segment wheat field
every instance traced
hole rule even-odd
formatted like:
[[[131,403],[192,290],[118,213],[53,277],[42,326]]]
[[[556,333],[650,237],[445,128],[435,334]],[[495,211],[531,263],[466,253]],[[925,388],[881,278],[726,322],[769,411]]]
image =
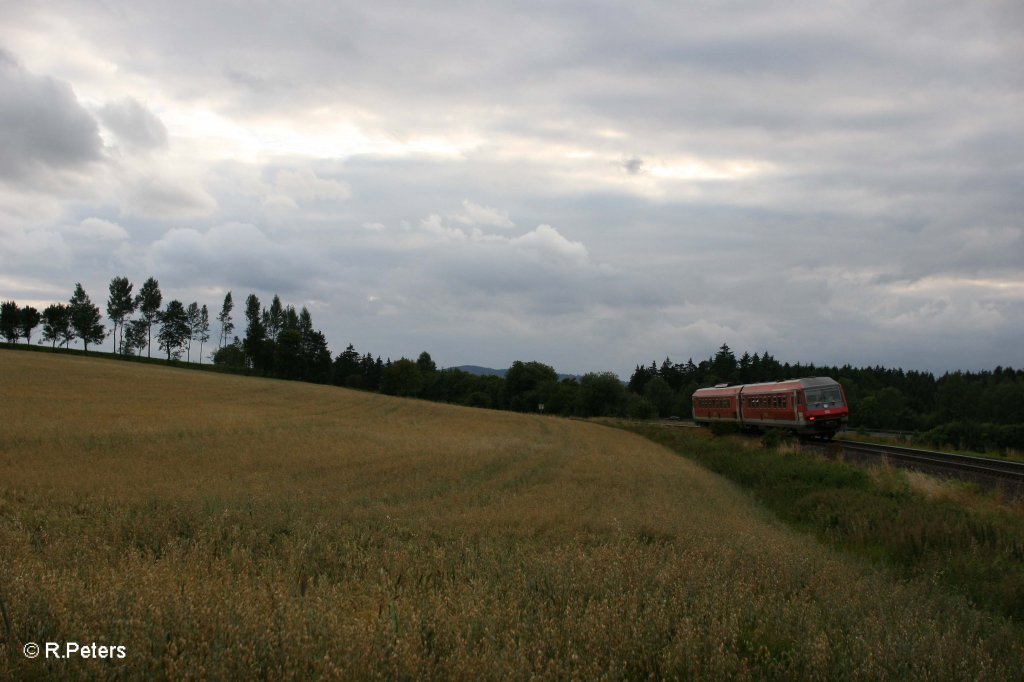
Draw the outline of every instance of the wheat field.
[[[979,613],[928,583],[902,583],[869,566],[834,554],[783,526],[727,482],[636,435],[586,422],[455,407],[326,387],[87,358],[0,350],[0,594],[6,615],[0,635],[0,679],[793,679],[1019,678],[1024,665],[1020,626]],[[32,641],[122,646],[122,659],[25,657],[22,646]]]

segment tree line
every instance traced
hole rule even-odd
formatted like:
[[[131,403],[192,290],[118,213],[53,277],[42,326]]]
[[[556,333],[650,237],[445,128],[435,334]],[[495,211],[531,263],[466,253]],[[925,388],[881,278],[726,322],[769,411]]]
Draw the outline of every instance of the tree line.
[[[132,294],[134,286],[126,277],[114,277],[110,284],[106,312],[113,325],[109,331],[101,322],[103,317],[99,307],[95,305],[80,283],[76,284],[68,303],[53,303],[40,312],[32,306],[19,307],[13,300],[0,303],[0,334],[10,343],[17,343],[22,337],[30,344],[34,329],[42,324],[42,343],[49,342],[51,346],[69,348],[72,342],[80,340],[85,351],[109,338],[114,339],[114,353],[128,356],[145,351],[151,358],[154,325],[158,326],[156,337],[159,349],[165,352],[168,360],[178,360],[184,354],[191,360],[192,343],[198,342],[200,363],[203,345],[209,340],[209,319],[207,307],[193,302],[186,306],[175,298],[161,308],[163,300],[158,281],[153,278],[147,279],[136,295]]]
[[[324,334],[315,328],[308,309],[285,305],[276,294],[267,307],[251,292],[245,300],[243,336],[235,335],[233,294],[228,290],[215,320],[218,325],[211,360],[223,370],[325,384],[478,407],[582,417],[601,416],[644,418],[691,415],[691,394],[698,388],[719,383],[753,383],[809,376],[830,376],[842,383],[851,411],[852,428],[921,431],[928,442],[980,449],[1013,447],[1024,450],[1024,371],[999,367],[989,372],[948,372],[937,379],[932,373],[880,367],[861,368],[780,362],[767,352],[737,355],[725,343],[707,360],[638,364],[626,384],[612,372],[596,372],[569,379],[561,378],[552,367],[536,361],[515,361],[503,376],[480,376],[452,368],[439,369],[425,350],[414,360],[404,357],[394,361],[356,350],[351,343],[333,359]],[[193,349],[200,364],[212,335],[208,306],[172,300],[164,303],[158,280],[149,277],[136,293],[127,277],[115,277],[110,282],[106,313],[112,325],[109,330],[101,324],[102,313],[78,283],[67,303],[54,303],[41,311],[9,301],[0,304],[0,333],[8,342],[31,341],[34,330],[42,323],[42,343],[65,347],[80,339],[86,351],[112,336],[115,354],[152,357],[153,339],[168,361],[191,361]]]
[[[661,364],[637,365],[628,382],[628,390],[650,401],[661,416],[691,414],[691,395],[698,388],[720,383],[739,384],[765,382],[809,376],[830,376],[841,383],[850,408],[850,426],[855,428],[920,432],[919,439],[927,443],[979,450],[1015,448],[1024,450],[1024,370],[998,367],[991,371],[967,372],[947,372],[938,377],[929,372],[886,368],[881,366],[856,368],[848,364],[841,366],[781,363],[766,351],[762,354],[745,352],[738,358],[726,343],[713,356],[700,362],[673,363],[668,357]]]

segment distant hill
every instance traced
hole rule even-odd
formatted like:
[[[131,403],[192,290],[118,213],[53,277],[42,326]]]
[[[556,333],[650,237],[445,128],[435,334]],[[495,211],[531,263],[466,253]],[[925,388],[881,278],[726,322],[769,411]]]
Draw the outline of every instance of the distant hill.
[[[451,368],[478,376],[496,376],[504,378],[508,370],[506,369],[497,369],[472,365],[464,365]],[[559,379],[571,379],[578,380],[581,375],[558,373]]]
[[[477,376],[496,376],[504,378],[507,372],[507,369],[497,369],[472,365],[465,365],[452,368]]]

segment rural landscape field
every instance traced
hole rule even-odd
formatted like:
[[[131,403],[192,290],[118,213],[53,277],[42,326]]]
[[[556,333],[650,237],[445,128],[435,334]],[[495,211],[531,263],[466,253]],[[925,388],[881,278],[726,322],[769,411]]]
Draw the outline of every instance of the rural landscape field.
[[[624,678],[1015,679],[1024,671],[1024,641],[1019,623],[970,605],[930,579],[903,579],[862,560],[839,554],[786,526],[734,484],[638,435],[584,421],[466,408],[301,383],[214,374],[95,358],[0,350],[0,596],[4,607],[0,679],[78,678],[157,679],[563,679]],[[125,647],[123,660],[26,658],[25,643],[70,642]]]

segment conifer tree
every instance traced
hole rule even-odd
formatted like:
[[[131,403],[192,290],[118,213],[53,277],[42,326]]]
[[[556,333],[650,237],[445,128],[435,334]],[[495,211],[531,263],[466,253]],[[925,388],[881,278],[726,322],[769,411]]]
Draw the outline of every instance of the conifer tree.
[[[243,340],[243,347],[248,365],[255,369],[265,369],[264,358],[266,335],[266,329],[263,323],[260,302],[257,296],[252,293],[247,297],[245,313],[247,322],[246,334]]]
[[[187,306],[186,313],[186,321],[188,329],[188,335],[186,343],[187,349],[187,361],[191,362],[191,344],[196,338],[201,320],[201,313],[198,303],[194,301]]]
[[[203,345],[210,340],[210,336],[209,332],[210,328],[209,312],[206,304],[203,304],[200,310],[200,320],[198,325],[196,338],[200,341],[199,364],[202,364],[202,357]]]
[[[231,313],[234,306],[231,291],[228,291],[224,299],[221,312],[218,314],[217,319],[221,324],[221,330],[218,342],[218,349],[227,345],[233,331],[234,327]]]

